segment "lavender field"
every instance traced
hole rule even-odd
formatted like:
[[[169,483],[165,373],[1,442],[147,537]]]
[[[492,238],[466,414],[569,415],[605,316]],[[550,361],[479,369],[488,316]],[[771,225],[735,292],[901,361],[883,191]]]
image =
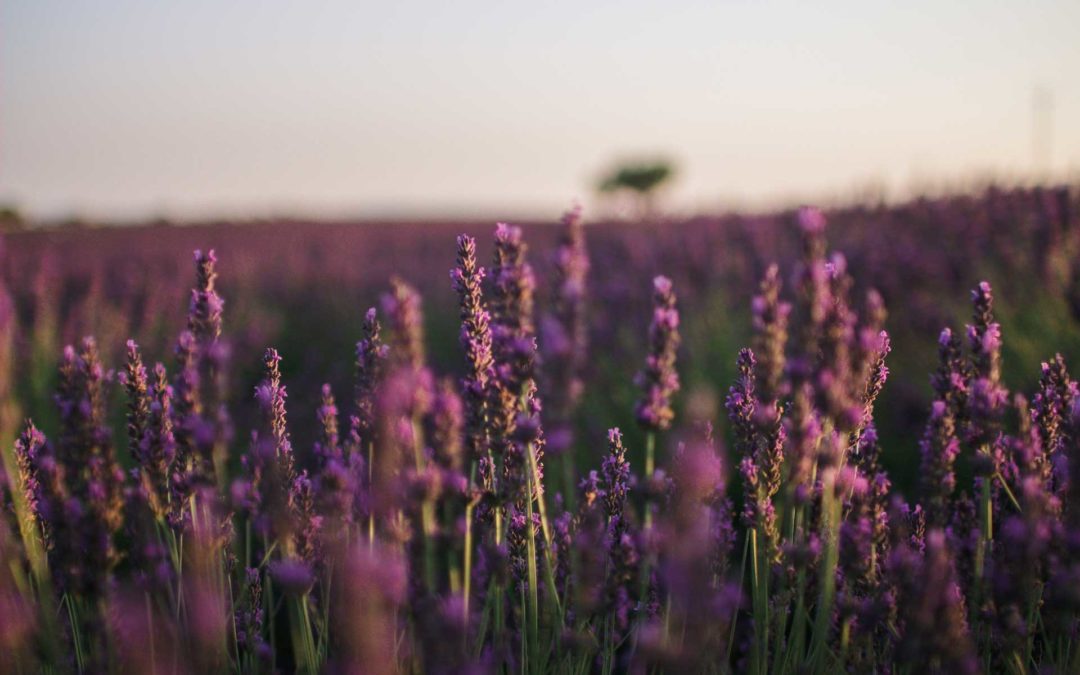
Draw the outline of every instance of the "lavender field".
[[[1080,395],[1067,367],[1080,359],[1080,190],[1048,187],[1003,189],[889,205],[640,222],[587,222],[578,208],[550,223],[246,223],[27,231],[4,238],[0,270],[0,444],[4,459],[0,534],[0,672],[605,673],[1080,673]]]

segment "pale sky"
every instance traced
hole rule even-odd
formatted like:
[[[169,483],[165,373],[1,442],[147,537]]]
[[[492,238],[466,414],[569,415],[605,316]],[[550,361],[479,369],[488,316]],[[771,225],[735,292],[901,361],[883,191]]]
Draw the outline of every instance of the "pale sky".
[[[669,198],[674,208],[697,209],[842,193],[875,183],[893,192],[980,175],[1026,176],[1037,168],[1035,90],[1050,94],[1050,169],[1059,176],[1080,171],[1080,0],[840,2],[578,0],[533,2],[470,0],[444,1],[0,0],[0,199],[43,218],[78,213],[99,217],[272,213],[443,215],[504,212],[553,215],[576,198],[589,204],[597,174],[618,157],[661,153],[677,160],[681,174]]]

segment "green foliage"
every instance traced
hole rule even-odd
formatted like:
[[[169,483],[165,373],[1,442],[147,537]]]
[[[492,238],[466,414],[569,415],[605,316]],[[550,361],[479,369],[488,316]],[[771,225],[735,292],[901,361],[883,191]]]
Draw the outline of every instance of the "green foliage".
[[[648,195],[673,177],[675,173],[675,168],[671,163],[665,160],[655,160],[657,161],[624,163],[616,168],[599,183],[599,190],[603,193],[609,193],[627,190],[643,195]]]

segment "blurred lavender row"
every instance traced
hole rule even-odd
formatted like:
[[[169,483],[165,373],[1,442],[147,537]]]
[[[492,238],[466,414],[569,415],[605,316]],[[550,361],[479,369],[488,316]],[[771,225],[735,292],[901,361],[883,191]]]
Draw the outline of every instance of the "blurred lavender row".
[[[389,278],[399,274],[425,298],[429,357],[440,370],[460,374],[454,292],[445,282],[446,251],[462,231],[477,239],[481,261],[491,257],[490,225],[479,223],[325,223],[263,222],[16,233],[6,237],[3,275],[16,308],[17,398],[45,425],[55,420],[47,406],[61,347],[95,334],[110,364],[123,358],[123,341],[134,335],[152,360],[167,359],[183,319],[190,284],[188,263],[176,252],[213,248],[229,263],[226,287],[231,309],[230,345],[246,354],[274,343],[284,357],[283,374],[294,386],[294,400],[308,409],[318,403],[319,384],[330,381],[339,390],[351,385],[348,363],[340,358],[361,331],[362,308],[377,304]],[[1073,329],[1080,313],[1080,273],[1076,268],[1080,234],[1080,202],[1075,188],[988,189],[980,195],[919,200],[895,206],[857,205],[829,213],[831,239],[845,255],[859,294],[872,284],[901,321],[890,327],[897,374],[886,396],[878,432],[890,440],[917,420],[930,400],[921,374],[934,366],[933,336],[961,309],[966,292],[983,278],[1010,279],[1000,298],[1002,324],[1024,334],[1006,345],[1005,374],[1029,387],[1046,352],[1061,351],[1067,358],[1080,358],[1080,340]],[[648,297],[640,291],[642,280],[663,274],[674,281],[684,313],[697,319],[684,331],[682,353],[688,387],[722,391],[736,373],[730,355],[750,340],[751,322],[745,308],[770,263],[779,263],[786,283],[800,250],[791,234],[794,212],[748,216],[734,215],[642,223],[588,223],[591,263],[583,268],[565,227],[549,223],[525,224],[539,287],[537,329],[557,351],[572,341],[598,345],[585,364],[584,379],[594,385],[580,394],[589,414],[570,421],[600,435],[610,426],[632,426],[633,389],[619,374],[625,363],[643,358]],[[560,305],[555,292],[565,286],[569,296],[587,280],[589,323],[570,318],[567,336],[553,334],[548,316],[581,314],[582,303]],[[255,386],[261,373],[245,360],[234,368],[237,385]],[[238,417],[250,425],[255,413],[243,396],[229,396]],[[316,427],[307,419],[295,421],[295,434],[307,444],[314,440]],[[549,429],[556,454],[565,422]]]
[[[1040,312],[1072,298],[1075,196],[1037,189],[833,215],[851,258],[829,250],[825,213],[809,208],[769,218],[664,225],[665,232],[584,225],[581,210],[570,211],[557,228],[497,226],[491,239],[462,234],[429,252],[373,225],[355,251],[314,237],[310,256],[259,257],[237,231],[219,230],[236,248],[238,277],[227,249],[197,251],[184,283],[160,262],[161,286],[121,278],[119,292],[55,293],[9,246],[6,276],[15,294],[0,293],[0,416],[5,517],[0,523],[0,643],[13,672],[752,672],[1075,672],[1079,667],[1080,594],[1080,398],[1063,353],[1048,352],[1026,388],[1010,391],[1008,342],[1031,339],[1001,322],[999,292],[986,281],[972,281],[966,323],[940,297],[984,270],[1005,289],[1040,288],[1046,298],[1025,297]],[[55,375],[33,378],[52,363],[60,316],[102,319],[106,296],[139,305],[142,317],[60,349]],[[924,408],[893,420],[892,437],[881,435],[879,420],[900,372],[923,390]],[[937,357],[928,382],[896,358],[902,334],[913,340],[940,313],[927,347]],[[319,305],[315,289],[289,285],[290,274],[333,284],[331,305],[260,326],[258,311]],[[728,334],[750,346],[725,353],[722,374],[711,370],[710,350],[727,347],[711,329],[732,321],[724,291],[736,297],[746,328]],[[400,264],[370,310],[350,295],[391,262]],[[164,319],[170,285],[186,283],[187,321]],[[340,363],[347,383],[307,384],[323,359]],[[354,328],[353,346],[327,354],[315,335]],[[289,377],[289,352],[269,340],[298,340],[293,353],[314,359]],[[900,490],[889,466],[917,465],[917,480]],[[906,230],[945,244],[905,252]],[[707,382],[725,378],[724,406]],[[152,245],[195,232],[164,230]],[[273,283],[255,271],[255,260],[273,270]],[[150,276],[157,256],[147,249],[143,262]],[[334,323],[334,302],[349,319]],[[1075,317],[1058,318],[1075,334]]]

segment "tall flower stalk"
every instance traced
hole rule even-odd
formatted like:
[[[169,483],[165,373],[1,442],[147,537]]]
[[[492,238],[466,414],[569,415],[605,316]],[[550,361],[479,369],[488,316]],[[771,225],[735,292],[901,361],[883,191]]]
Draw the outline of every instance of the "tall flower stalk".
[[[679,314],[672,282],[667,277],[659,276],[653,279],[653,302],[652,317],[648,331],[648,351],[643,369],[636,375],[635,382],[642,392],[635,407],[635,414],[638,424],[646,433],[645,477],[650,478],[655,470],[655,455],[656,433],[670,429],[674,416],[671,399],[680,389],[680,382],[676,367],[676,358],[681,339],[679,331]]]
[[[562,468],[563,494],[573,501],[575,468],[574,441],[575,413],[579,406],[584,389],[584,371],[588,355],[587,279],[590,266],[581,207],[576,206],[564,214],[559,242],[554,255],[551,301],[551,311],[544,316],[539,328],[547,379],[545,390],[550,401],[548,420],[549,433],[547,449],[550,455],[558,458]]]

